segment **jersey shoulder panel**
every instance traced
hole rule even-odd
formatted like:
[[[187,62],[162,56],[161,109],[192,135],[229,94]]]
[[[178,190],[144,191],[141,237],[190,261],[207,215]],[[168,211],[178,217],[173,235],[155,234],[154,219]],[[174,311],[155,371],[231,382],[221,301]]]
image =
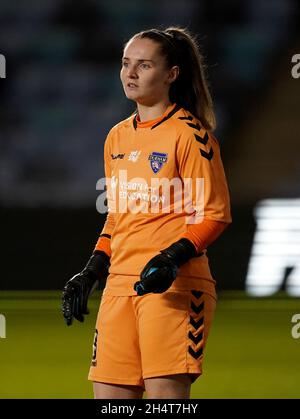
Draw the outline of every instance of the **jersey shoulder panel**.
[[[106,142],[108,142],[113,141],[113,140],[119,133],[121,131],[124,129],[127,129],[133,126],[133,123],[134,113],[127,118],[119,122],[112,127],[109,131],[107,135]]]
[[[199,130],[206,131],[202,126],[201,122],[188,111],[183,108],[182,108],[172,117],[172,121],[175,123],[178,134],[179,135],[184,137],[193,136],[194,132],[201,131]]]
[[[109,135],[117,133],[120,129],[131,127],[133,122],[134,114],[132,114],[127,118],[119,122],[112,127],[109,132]]]
[[[219,149],[219,144],[217,140],[213,134],[209,131],[205,129],[199,119],[195,117],[192,113],[188,111],[181,107],[181,109],[174,118],[177,129],[178,145],[182,148],[188,148],[192,147],[192,149],[196,145],[200,152],[201,156],[209,161],[213,158],[215,151]]]

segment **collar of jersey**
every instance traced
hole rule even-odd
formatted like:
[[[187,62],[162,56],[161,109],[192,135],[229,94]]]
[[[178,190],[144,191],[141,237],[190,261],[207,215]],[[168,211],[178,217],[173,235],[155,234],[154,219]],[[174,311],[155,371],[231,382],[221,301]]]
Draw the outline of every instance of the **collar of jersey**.
[[[136,126],[139,128],[150,128],[158,123],[168,116],[168,114],[172,112],[175,108],[177,106],[175,102],[174,104],[169,105],[165,111],[164,114],[157,118],[152,120],[144,121],[142,122],[138,120],[138,115],[135,116]]]

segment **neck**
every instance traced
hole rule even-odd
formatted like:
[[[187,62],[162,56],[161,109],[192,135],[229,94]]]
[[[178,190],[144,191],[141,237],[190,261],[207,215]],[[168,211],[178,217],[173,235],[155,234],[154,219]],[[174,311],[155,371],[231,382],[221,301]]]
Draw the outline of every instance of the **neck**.
[[[154,105],[149,106],[145,105],[137,104],[138,113],[140,122],[142,122],[155,119],[163,115],[166,110],[171,104],[171,103],[168,99],[166,100],[158,103]]]

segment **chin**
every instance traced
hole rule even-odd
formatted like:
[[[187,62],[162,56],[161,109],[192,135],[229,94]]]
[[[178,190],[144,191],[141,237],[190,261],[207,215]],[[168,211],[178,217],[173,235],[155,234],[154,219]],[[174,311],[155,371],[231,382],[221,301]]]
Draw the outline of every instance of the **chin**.
[[[139,101],[143,100],[143,98],[133,92],[129,92],[125,93],[127,98],[132,100]]]
[[[125,96],[126,94],[127,99],[132,100],[141,105],[148,106],[150,106],[152,102],[152,101],[149,97],[141,96],[138,92],[130,91],[125,91]]]

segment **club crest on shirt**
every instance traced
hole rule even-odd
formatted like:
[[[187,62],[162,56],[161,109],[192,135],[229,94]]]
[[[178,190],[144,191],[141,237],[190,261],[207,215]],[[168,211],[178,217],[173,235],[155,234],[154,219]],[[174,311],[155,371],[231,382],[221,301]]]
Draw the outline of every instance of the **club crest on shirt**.
[[[148,160],[150,161],[150,165],[153,172],[156,174],[162,167],[167,161],[167,153],[153,152],[149,155]]]

